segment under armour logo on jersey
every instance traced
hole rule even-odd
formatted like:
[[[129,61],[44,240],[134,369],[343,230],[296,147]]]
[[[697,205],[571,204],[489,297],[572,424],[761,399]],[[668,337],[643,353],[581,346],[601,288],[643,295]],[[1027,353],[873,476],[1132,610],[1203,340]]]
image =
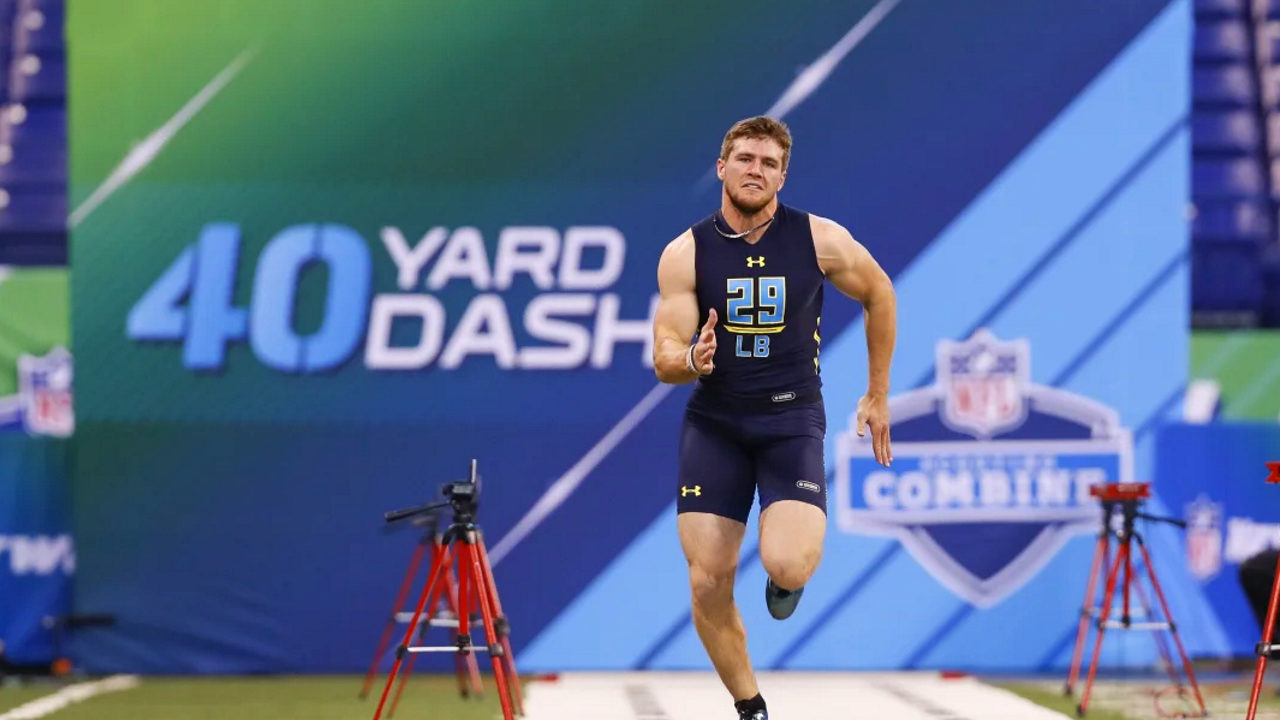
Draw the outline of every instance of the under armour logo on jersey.
[[[758,256],[754,258],[747,256],[747,267],[765,267],[765,256]]]
[[[700,497],[701,495],[701,485],[696,485],[691,488],[686,486],[681,486],[681,498],[692,494],[692,495]]]

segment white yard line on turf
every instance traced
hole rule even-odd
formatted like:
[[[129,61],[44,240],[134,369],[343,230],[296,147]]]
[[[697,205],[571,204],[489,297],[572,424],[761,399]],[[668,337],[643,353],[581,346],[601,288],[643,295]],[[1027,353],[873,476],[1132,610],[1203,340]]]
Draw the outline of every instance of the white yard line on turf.
[[[46,716],[63,709],[72,704],[83,701],[100,694],[131,689],[138,686],[139,678],[135,675],[114,675],[98,681],[79,683],[65,687],[53,694],[29,702],[0,715],[0,720],[32,720]]]

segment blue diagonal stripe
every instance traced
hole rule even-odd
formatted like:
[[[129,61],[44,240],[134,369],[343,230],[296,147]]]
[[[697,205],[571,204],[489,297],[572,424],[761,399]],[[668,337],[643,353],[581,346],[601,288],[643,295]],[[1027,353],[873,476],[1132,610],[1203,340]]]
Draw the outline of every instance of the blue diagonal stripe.
[[[938,626],[934,633],[921,642],[911,654],[905,664],[906,669],[917,669],[927,656],[949,633],[974,612],[975,607],[967,602],[961,604],[954,613]]]
[[[1057,387],[1068,383],[1071,379],[1097,351],[1150,296],[1172,277],[1177,270],[1188,261],[1188,253],[1183,253],[1173,259],[1150,281],[1138,292],[1128,305],[1119,312],[1104,329],[1087,344],[1067,365],[1051,383]]]
[[[1076,220],[1022,276],[964,332],[956,337],[970,337],[977,329],[987,326],[1041,275],[1053,262],[1126,187],[1172,143],[1187,123],[1187,117],[1183,116],[1170,125],[1165,130],[1121,176],[1115,180],[1081,216]],[[913,387],[917,388],[930,384],[935,376],[932,368],[918,377]]]
[[[847,586],[833,601],[829,603],[805,629],[797,634],[795,638],[778,656],[773,665],[774,669],[781,669],[791,660],[793,656],[851,600],[858,595],[889,562],[902,547],[898,542],[888,544],[868,567]]]

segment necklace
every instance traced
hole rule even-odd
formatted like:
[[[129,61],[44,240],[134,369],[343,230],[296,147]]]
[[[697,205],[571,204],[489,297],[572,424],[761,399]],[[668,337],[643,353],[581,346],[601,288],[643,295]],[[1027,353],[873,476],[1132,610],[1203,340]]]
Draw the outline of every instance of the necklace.
[[[713,226],[720,235],[727,239],[739,239],[747,236],[772,222],[775,216],[771,216],[751,229],[737,233],[725,233],[720,227],[717,218],[713,217]],[[716,217],[723,217],[718,212]]]

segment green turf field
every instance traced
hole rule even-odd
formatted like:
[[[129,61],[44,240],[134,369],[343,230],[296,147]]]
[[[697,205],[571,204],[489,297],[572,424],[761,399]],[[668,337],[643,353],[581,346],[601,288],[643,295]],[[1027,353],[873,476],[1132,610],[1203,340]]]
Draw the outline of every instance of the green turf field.
[[[1041,685],[1026,683],[1009,683],[1001,686],[1044,707],[1058,711],[1069,717],[1075,717],[1076,699],[1066,697],[1059,691],[1050,689]],[[1132,720],[1129,716],[1111,710],[1095,708],[1087,715],[1094,720]]]
[[[1100,680],[1096,685],[1086,717],[1090,720],[1146,720],[1161,717],[1155,708],[1154,693],[1168,689],[1168,683],[1154,683],[1137,680],[1126,681]],[[1201,690],[1211,718],[1244,718],[1252,677],[1251,673],[1230,681],[1201,681]],[[1001,682],[993,683],[1047,708],[1075,717],[1079,697],[1070,698],[1063,696],[1061,679],[1018,682]],[[1257,720],[1275,720],[1280,717],[1280,697],[1276,693],[1276,683],[1273,675],[1261,696]],[[1193,702],[1182,703],[1167,694],[1161,705],[1164,713],[1193,712],[1196,708]]]
[[[1280,330],[1258,330],[1254,331],[1197,331],[1192,334],[1191,378],[1214,378],[1220,383],[1222,395],[1222,418],[1230,420],[1264,420],[1275,421],[1280,415]]]
[[[67,271],[62,268],[24,268],[11,270],[0,282],[0,397],[12,395],[17,392],[17,359],[20,354],[43,355],[57,345],[68,346],[69,330]]]
[[[264,676],[258,677],[144,678],[137,688],[95,696],[47,716],[59,720],[274,720],[281,718],[316,720],[372,718],[377,696],[361,701],[356,696],[362,679],[356,676]],[[395,717],[423,720],[494,720],[502,715],[490,681],[484,700],[463,700],[458,697],[453,676],[413,676]],[[1096,720],[1144,720],[1157,717],[1150,693],[1157,688],[1136,682],[1098,681],[1094,705],[1086,717]],[[1248,679],[1242,675],[1237,681],[1203,683],[1203,689],[1212,718],[1242,718],[1248,690]],[[1076,700],[1062,697],[1059,680],[1047,680],[993,683],[1049,708],[1074,718]],[[47,681],[0,688],[0,716],[19,706],[57,691],[60,686]],[[1263,697],[1259,720],[1280,718],[1280,704],[1273,681]]]
[[[137,688],[98,695],[49,715],[56,720],[344,720],[372,717],[382,685],[375,686],[375,695],[363,701],[356,698],[362,679],[355,676],[317,676],[295,677],[266,676],[243,678],[145,678]],[[464,700],[459,697],[453,676],[412,676],[395,717],[419,720],[493,720],[501,713],[490,677],[483,700]],[[26,687],[0,689],[0,714],[57,690],[57,685],[34,684]]]

